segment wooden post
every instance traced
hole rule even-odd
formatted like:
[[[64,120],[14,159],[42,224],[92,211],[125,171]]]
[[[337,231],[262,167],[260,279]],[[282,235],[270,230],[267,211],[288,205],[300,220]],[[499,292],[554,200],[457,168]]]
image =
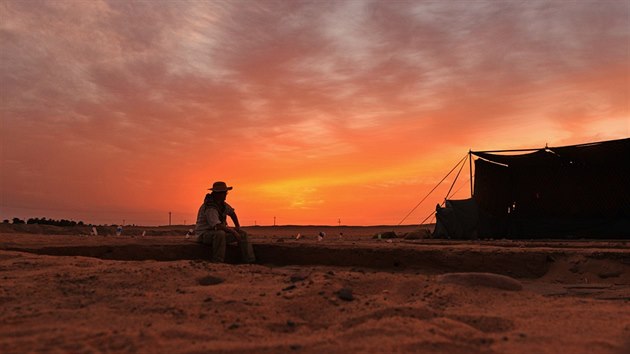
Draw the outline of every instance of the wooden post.
[[[470,177],[470,184],[471,198],[472,198],[474,194],[473,185],[472,165],[472,152],[469,148],[469,159]]]

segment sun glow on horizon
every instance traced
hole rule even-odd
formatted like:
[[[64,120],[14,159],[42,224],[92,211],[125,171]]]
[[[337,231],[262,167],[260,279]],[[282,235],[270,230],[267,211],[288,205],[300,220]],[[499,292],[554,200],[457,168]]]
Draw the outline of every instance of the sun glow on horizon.
[[[396,224],[470,149],[479,150],[559,146],[630,137],[630,50],[630,3],[612,0],[569,2],[440,2],[394,1],[359,2],[348,0],[329,2],[263,2],[244,7],[242,2],[104,1],[4,1],[0,7],[0,30],[2,105],[0,113],[0,219],[33,217],[78,218],[94,223],[166,224],[169,211],[178,223],[193,222],[200,202],[214,180],[223,180],[236,187],[227,200],[236,207],[243,224],[300,223]],[[442,200],[452,180],[448,179],[407,221],[420,222]],[[469,192],[464,178],[455,185],[461,198]]]

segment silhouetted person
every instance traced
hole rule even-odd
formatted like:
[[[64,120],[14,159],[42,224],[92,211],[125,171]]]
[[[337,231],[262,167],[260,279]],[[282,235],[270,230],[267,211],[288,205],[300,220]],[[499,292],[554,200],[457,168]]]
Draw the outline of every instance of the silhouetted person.
[[[251,263],[255,262],[255,258],[252,247],[248,240],[246,232],[242,230],[235,211],[229,204],[225,202],[227,194],[233,187],[228,187],[225,182],[219,181],[214,183],[210,189],[211,193],[207,194],[202,205],[199,209],[196,224],[195,233],[197,237],[197,241],[206,244],[211,245],[212,249],[211,261],[216,262],[224,262],[227,243],[237,242],[240,248],[243,262]],[[230,216],[234,224],[234,228],[227,226],[227,216]]]

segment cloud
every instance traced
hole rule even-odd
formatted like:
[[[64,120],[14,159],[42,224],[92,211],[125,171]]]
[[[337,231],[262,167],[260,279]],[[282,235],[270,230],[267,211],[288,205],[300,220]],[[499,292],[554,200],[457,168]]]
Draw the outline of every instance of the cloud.
[[[436,155],[445,161],[469,148],[513,147],[548,142],[578,143],[587,138],[607,139],[628,136],[629,27],[630,5],[623,1],[529,2],[303,1],[158,2],[65,0],[61,1],[4,1],[0,10],[0,67],[3,161],[11,161],[11,172],[3,172],[2,192],[8,203],[31,198],[19,193],[36,179],[46,179],[38,202],[61,197],[43,190],[84,190],[124,190],[123,194],[168,205],[147,194],[153,189],[187,177],[194,182],[225,174],[244,183],[281,183],[285,179],[304,180],[302,174],[325,179],[324,169],[331,168],[378,186],[411,178],[403,174],[434,173],[411,166],[426,164],[439,171]],[[113,172],[119,166],[129,176],[119,181]],[[383,177],[381,169],[395,172]],[[101,197],[113,204],[105,192]],[[134,192],[133,185],[144,192]]]

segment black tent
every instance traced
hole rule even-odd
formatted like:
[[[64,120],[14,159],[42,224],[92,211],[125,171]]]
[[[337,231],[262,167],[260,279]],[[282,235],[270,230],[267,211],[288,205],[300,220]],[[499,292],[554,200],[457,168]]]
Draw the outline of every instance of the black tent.
[[[445,208],[438,207],[437,214],[436,232],[454,238],[487,237],[516,238],[565,238],[576,237],[599,238],[630,238],[630,138],[578,145],[524,150],[469,151],[471,165],[473,156],[477,157],[474,162],[475,171],[473,179],[471,166],[471,186],[472,198],[468,204],[447,202]],[[471,219],[477,223],[471,229]],[[477,208],[469,207],[473,201]],[[465,218],[456,216],[465,214]],[[449,228],[456,231],[447,232]]]
[[[436,211],[436,226],[432,235],[436,238],[469,239],[474,239],[478,237],[479,213],[478,207],[473,198],[462,200],[452,200],[446,199],[444,208],[438,205]]]

